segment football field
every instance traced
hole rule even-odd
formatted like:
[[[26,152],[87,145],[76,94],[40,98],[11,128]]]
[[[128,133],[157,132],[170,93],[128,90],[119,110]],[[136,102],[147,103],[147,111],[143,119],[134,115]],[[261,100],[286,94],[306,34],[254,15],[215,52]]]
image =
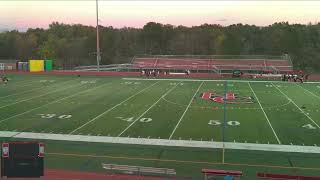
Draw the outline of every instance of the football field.
[[[213,81],[209,80],[173,79],[151,79],[108,77],[46,76],[42,75],[9,75],[10,81],[6,84],[0,84],[0,131],[19,132],[25,132],[95,136],[122,137],[156,139],[226,142],[293,145],[304,146],[320,146],[320,83],[301,83],[266,81],[247,81],[233,80],[227,81],[221,80]]]

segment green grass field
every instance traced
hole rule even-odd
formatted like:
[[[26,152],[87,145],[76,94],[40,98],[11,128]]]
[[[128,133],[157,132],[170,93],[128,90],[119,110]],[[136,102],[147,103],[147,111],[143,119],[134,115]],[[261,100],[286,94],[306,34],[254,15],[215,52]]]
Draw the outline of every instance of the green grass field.
[[[0,84],[0,131],[33,132],[59,134],[66,134],[96,136],[105,136],[179,140],[214,141],[220,142],[224,140],[228,142],[314,146],[320,146],[320,83],[305,83],[301,84],[277,82],[205,81],[201,80],[189,81],[172,79],[168,80],[150,80],[126,79],[114,77],[89,77],[30,75],[9,75],[10,80],[8,84]],[[220,152],[201,150],[173,150],[178,152],[171,154],[162,151],[170,151],[170,148],[161,147],[161,153],[153,146],[150,158],[176,159],[181,160],[219,162],[221,161]],[[237,97],[237,103],[221,103],[201,98],[201,94],[205,92],[216,93],[222,97],[226,93],[234,93]],[[83,150],[60,149],[55,145],[51,145],[51,152],[106,154],[95,148],[87,151]],[[245,156],[235,158],[230,158],[238,153],[230,150],[226,157],[226,161],[237,163],[253,163],[252,158]],[[307,161],[299,159],[292,164],[286,161],[283,166],[315,167],[320,169],[320,163]],[[134,153],[126,152],[117,154],[137,157]],[[250,103],[244,103],[243,98],[250,97]],[[144,152],[139,157],[148,157],[148,153]],[[187,175],[189,166],[183,170]],[[219,154],[212,159],[211,154]],[[159,162],[153,166],[163,166]],[[258,163],[265,162],[262,157]],[[267,165],[273,165],[271,160]],[[194,152],[189,155],[187,151]],[[264,157],[274,156],[269,154]],[[52,154],[50,158],[57,155]],[[240,167],[232,167],[236,169]]]
[[[36,76],[13,76],[11,81],[6,85],[0,86],[0,101],[1,125],[0,130],[13,131],[92,135],[107,136],[116,136],[149,138],[198,140],[209,141],[221,141],[223,124],[225,119],[225,140],[230,141],[268,144],[280,144],[309,145],[320,144],[319,126],[320,122],[319,102],[320,98],[320,84],[303,84],[268,82],[228,82],[226,91],[235,93],[240,97],[252,97],[254,102],[249,104],[239,103],[226,105],[226,117],[224,117],[224,104],[200,98],[202,92],[216,92],[223,96],[225,90],[224,82],[183,81],[142,81],[124,80],[120,78],[70,77]]]

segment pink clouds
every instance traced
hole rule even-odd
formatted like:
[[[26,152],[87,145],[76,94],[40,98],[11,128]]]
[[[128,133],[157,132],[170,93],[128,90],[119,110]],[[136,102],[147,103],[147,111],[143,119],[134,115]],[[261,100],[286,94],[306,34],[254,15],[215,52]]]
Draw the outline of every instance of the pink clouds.
[[[99,0],[99,8],[100,24],[105,26],[124,27],[141,27],[148,22],[152,21],[167,24],[190,26],[194,26],[206,23],[226,25],[237,23],[262,25],[267,25],[281,21],[288,21],[291,23],[302,23],[306,24],[310,22],[320,22],[320,1],[289,1],[258,1],[165,1],[103,1]],[[95,26],[95,1],[0,1],[0,27],[2,23],[7,26],[14,24],[19,29],[25,29],[29,27],[38,27],[47,28],[49,24],[55,21],[70,24],[76,24],[78,23]]]

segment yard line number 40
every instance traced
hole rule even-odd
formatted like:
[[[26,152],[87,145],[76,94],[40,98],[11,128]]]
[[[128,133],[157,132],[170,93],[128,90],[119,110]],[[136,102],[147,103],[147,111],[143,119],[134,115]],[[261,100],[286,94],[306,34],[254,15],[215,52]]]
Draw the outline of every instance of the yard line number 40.
[[[124,121],[131,122],[135,121],[137,119],[134,117],[127,117],[129,118],[121,117],[115,117]],[[141,118],[140,117],[139,122],[146,123],[150,122],[153,120],[150,118]]]

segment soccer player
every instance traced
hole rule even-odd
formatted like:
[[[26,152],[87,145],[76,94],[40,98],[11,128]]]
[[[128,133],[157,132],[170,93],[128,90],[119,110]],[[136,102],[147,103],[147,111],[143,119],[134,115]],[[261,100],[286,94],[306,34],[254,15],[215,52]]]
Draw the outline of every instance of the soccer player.
[[[9,81],[7,77],[4,75],[3,75],[1,79],[2,79],[2,83],[3,81],[6,85],[8,81]]]

